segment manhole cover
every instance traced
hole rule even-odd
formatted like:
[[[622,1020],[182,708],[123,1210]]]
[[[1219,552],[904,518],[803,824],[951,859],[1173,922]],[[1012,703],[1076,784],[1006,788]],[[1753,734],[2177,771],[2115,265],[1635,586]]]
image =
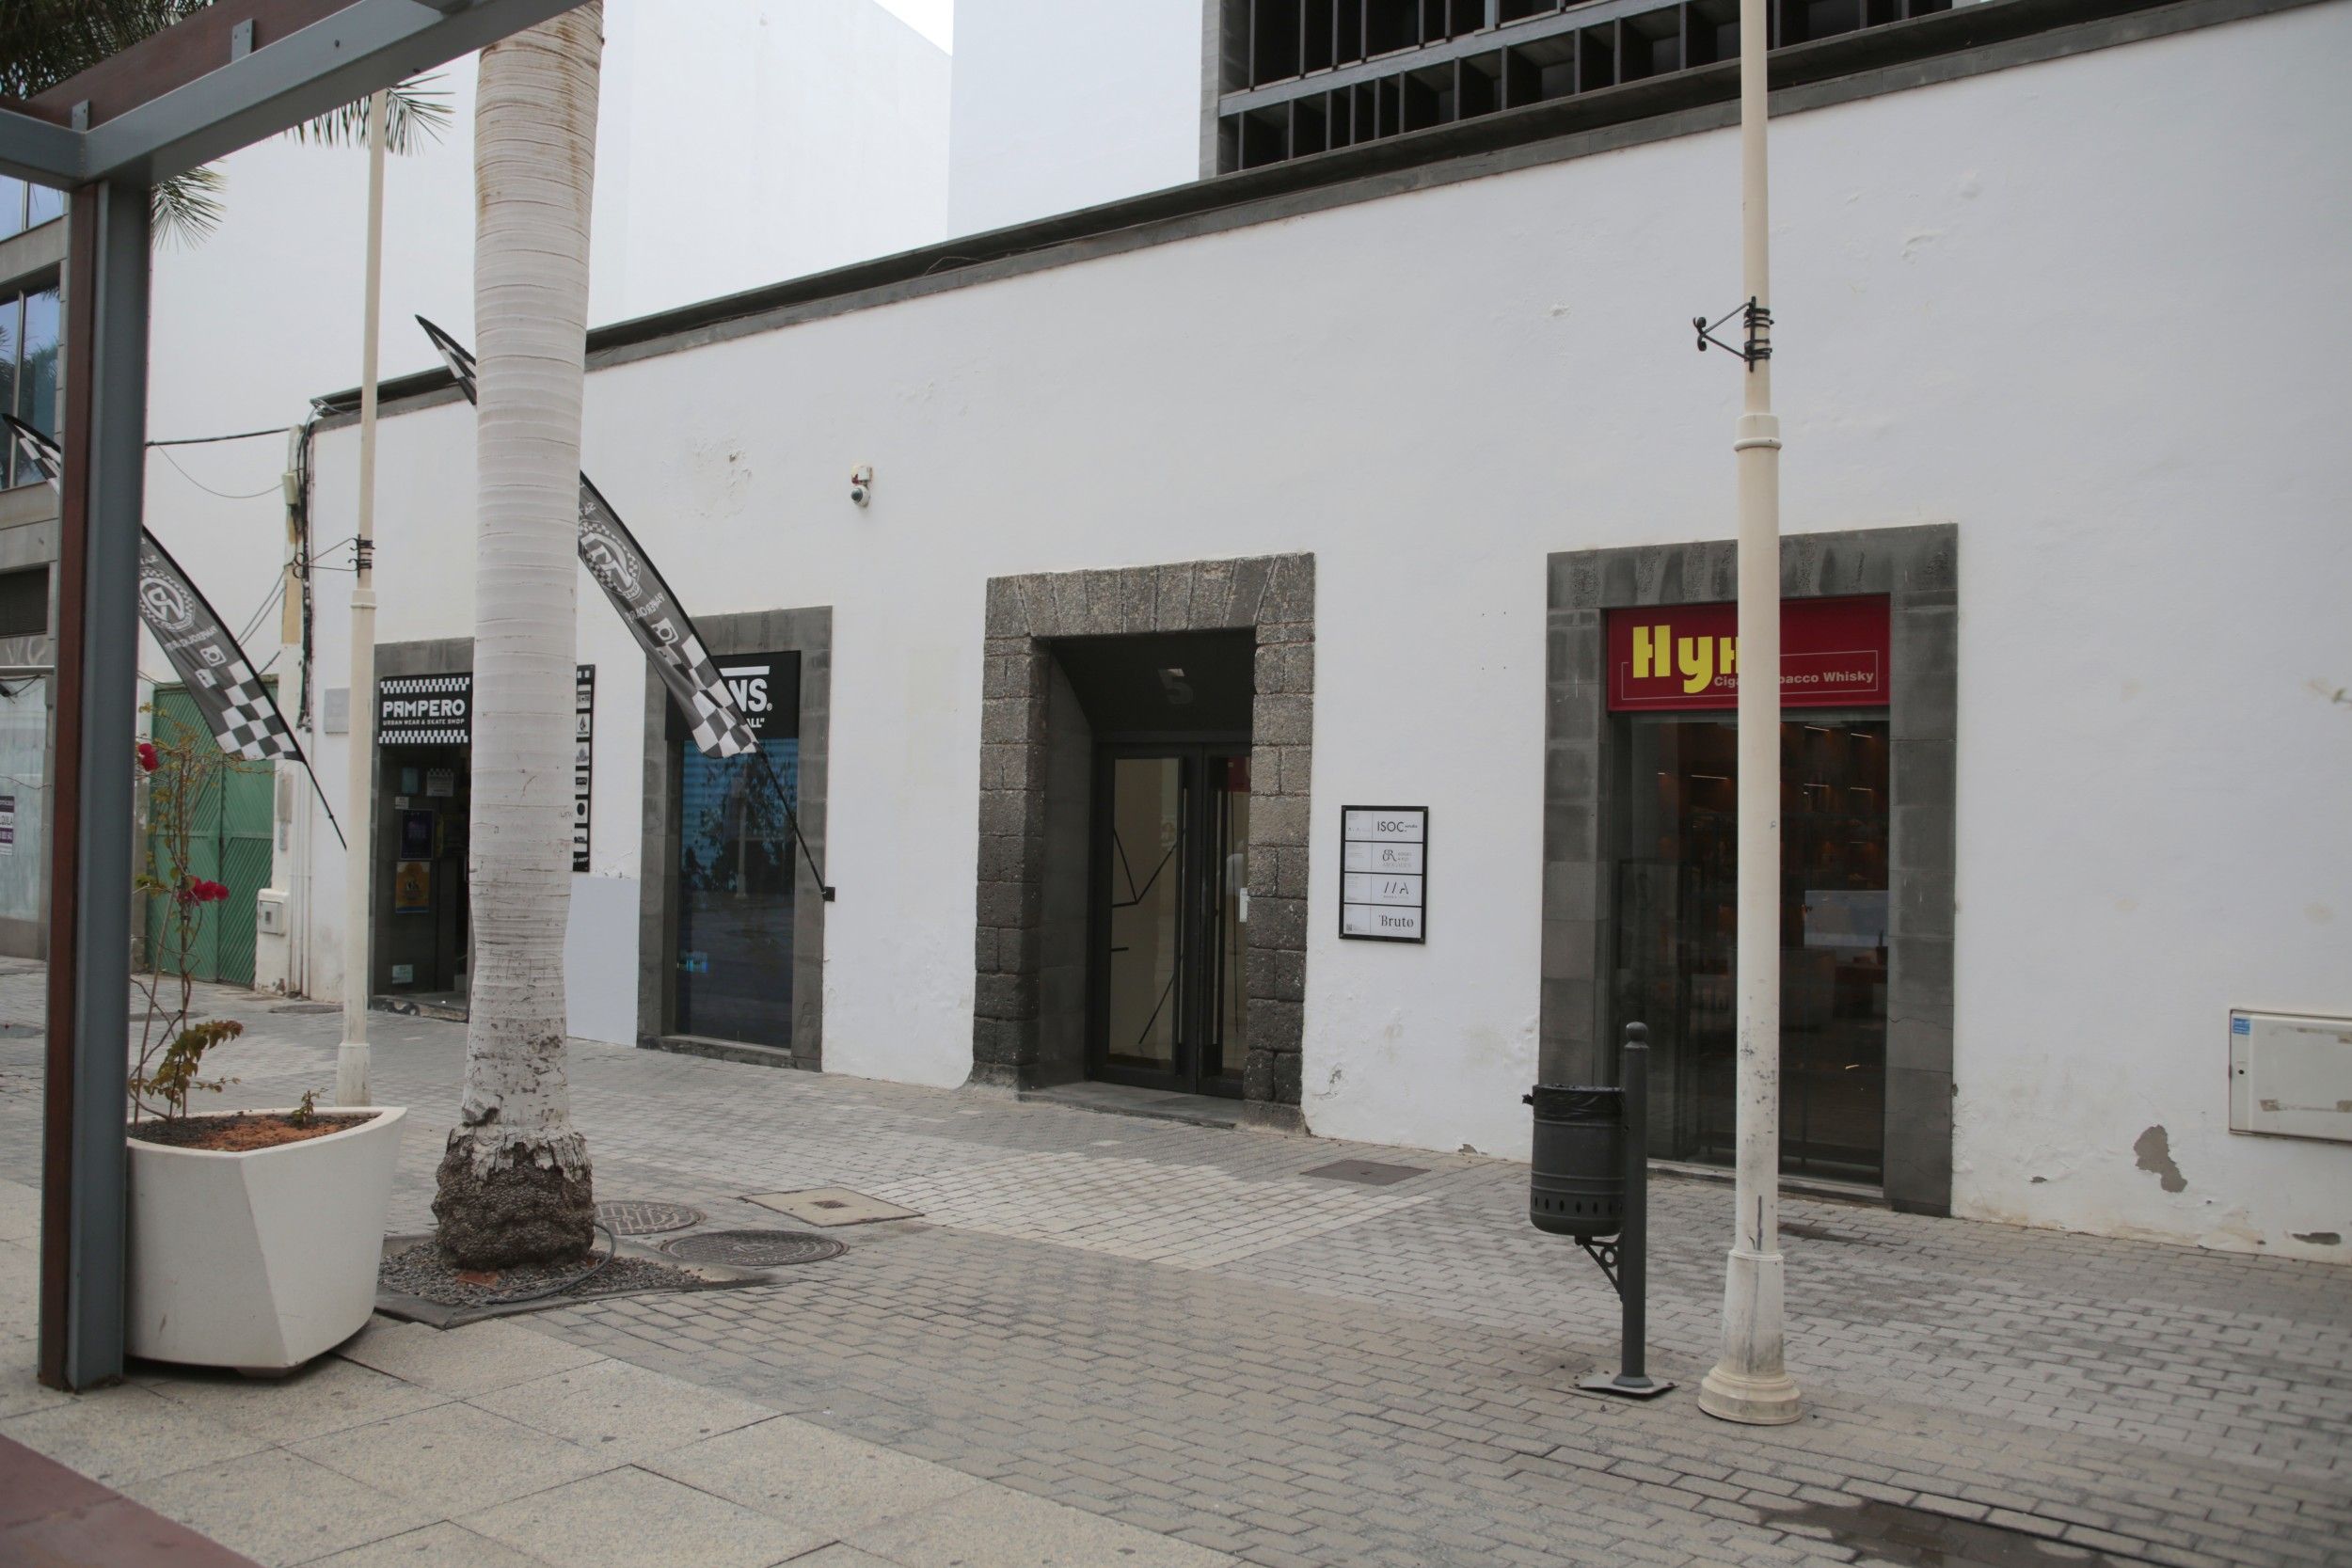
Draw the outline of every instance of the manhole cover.
[[[746,1200],[812,1225],[828,1227],[915,1217],[919,1212],[845,1188],[826,1188],[790,1193],[748,1195]]]
[[[596,1218],[617,1234],[631,1236],[657,1234],[685,1228],[702,1222],[706,1216],[701,1211],[682,1204],[649,1200],[614,1200],[598,1202],[596,1207]]]
[[[302,1002],[273,1006],[269,1009],[273,1014],[289,1015],[320,1015],[342,1012],[341,1004],[322,1002]]]
[[[832,1258],[847,1250],[842,1242],[806,1233],[765,1229],[748,1229],[706,1232],[679,1237],[660,1244],[663,1252],[681,1260],[751,1268],[763,1268],[812,1262]]]
[[[1375,1186],[1391,1185],[1425,1173],[1425,1168],[1359,1160],[1343,1160],[1307,1170],[1301,1175]]]
[[[38,1037],[44,1033],[43,1026],[20,1022],[0,1022],[0,1038],[23,1038]]]

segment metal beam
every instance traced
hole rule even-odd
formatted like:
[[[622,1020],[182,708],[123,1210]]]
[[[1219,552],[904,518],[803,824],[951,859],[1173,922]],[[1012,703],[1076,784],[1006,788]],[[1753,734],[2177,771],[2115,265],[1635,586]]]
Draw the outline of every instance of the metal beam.
[[[52,1386],[81,1390],[119,1378],[124,1355],[126,1199],[125,1101],[134,800],[129,749],[136,729],[136,562],[142,525],[150,269],[149,189],[135,183],[82,186],[73,196],[67,297],[64,458],[59,550],[55,808],[50,830],[52,907],[47,1006],[40,1379]]]
[[[14,109],[0,108],[0,173],[61,189],[79,183],[84,150],[82,135],[71,129]]]
[[[233,18],[228,5],[209,9],[32,100],[29,113],[0,110],[0,170],[59,187],[103,182],[153,183],[367,97],[373,92],[573,8],[580,0],[354,0],[280,36],[237,35],[226,47],[213,36]],[[80,104],[103,105],[117,76],[134,65],[160,89],[79,129],[68,123]],[[238,10],[276,10],[296,21],[315,8],[244,0]],[[249,52],[238,53],[244,37],[254,37]]]

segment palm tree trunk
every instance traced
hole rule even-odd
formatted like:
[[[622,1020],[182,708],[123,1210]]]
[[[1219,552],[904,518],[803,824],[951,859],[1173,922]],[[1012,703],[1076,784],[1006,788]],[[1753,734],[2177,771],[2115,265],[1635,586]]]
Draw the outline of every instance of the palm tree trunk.
[[[565,1011],[563,951],[569,900],[578,499],[590,217],[601,40],[600,5],[589,4],[483,51],[475,149],[477,186],[476,325],[479,337],[478,539],[470,860],[473,947],[466,1090],[439,1172],[436,1208],[442,1253],[461,1267],[489,1269],[580,1256],[592,1242],[593,1189],[584,1139],[571,1124],[564,1058]]]

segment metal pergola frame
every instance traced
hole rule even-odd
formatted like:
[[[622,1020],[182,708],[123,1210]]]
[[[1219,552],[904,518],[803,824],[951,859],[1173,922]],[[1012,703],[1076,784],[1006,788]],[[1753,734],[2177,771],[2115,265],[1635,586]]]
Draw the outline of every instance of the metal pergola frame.
[[[571,9],[580,0],[217,0],[216,4],[24,103],[0,103],[0,172],[71,192],[60,442],[64,456],[57,573],[56,765],[49,847],[52,895],[44,1101],[39,1378],[52,1387],[84,1389],[120,1378],[124,1364],[126,1198],[125,1108],[134,806],[130,746],[136,721],[136,562],[142,528],[151,185]]]

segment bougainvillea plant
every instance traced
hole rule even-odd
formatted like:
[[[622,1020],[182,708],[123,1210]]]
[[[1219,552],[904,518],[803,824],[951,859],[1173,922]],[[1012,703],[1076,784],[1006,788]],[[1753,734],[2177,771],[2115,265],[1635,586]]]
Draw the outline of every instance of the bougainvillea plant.
[[[223,788],[226,762],[211,736],[158,721],[156,739],[136,743],[136,768],[145,787],[149,829],[144,863],[134,886],[160,909],[151,924],[147,973],[135,980],[146,1003],[137,1058],[128,1083],[132,1120],[153,1115],[171,1121],[187,1116],[190,1096],[197,1091],[218,1092],[235,1080],[205,1080],[199,1075],[204,1053],[242,1033],[243,1024],[230,1019],[190,1022],[195,982],[193,958],[208,910],[228,900],[229,889],[218,881],[194,876],[188,869],[198,823],[210,793]]]

